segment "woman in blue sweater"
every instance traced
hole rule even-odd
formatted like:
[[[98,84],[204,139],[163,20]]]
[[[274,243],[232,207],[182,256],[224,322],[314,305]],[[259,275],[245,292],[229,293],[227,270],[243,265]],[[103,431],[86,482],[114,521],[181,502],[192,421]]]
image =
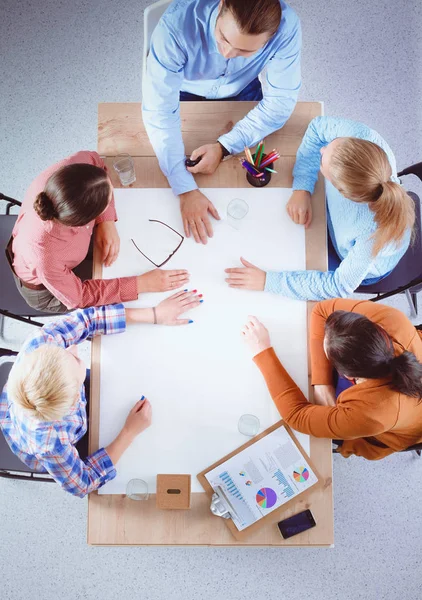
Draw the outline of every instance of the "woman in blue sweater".
[[[312,220],[311,196],[320,170],[325,178],[328,231],[331,244],[328,272],[300,271],[265,272],[241,258],[243,268],[227,269],[229,286],[246,289],[263,290],[302,300],[323,300],[329,298],[350,296],[360,285],[370,285],[387,276],[395,267],[409,246],[414,219],[414,204],[398,181],[394,154],[379,134],[363,124],[349,120],[333,117],[316,117],[309,125],[297,154],[293,175],[293,193],[287,206],[287,211],[294,222],[309,227]]]

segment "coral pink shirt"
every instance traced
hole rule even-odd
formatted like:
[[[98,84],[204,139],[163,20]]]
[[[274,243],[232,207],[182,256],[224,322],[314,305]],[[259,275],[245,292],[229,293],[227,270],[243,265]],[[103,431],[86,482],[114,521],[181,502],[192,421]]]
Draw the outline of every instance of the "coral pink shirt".
[[[136,277],[129,277],[106,280],[87,280],[83,282],[71,271],[84,260],[87,254],[94,226],[105,221],[117,221],[117,216],[113,197],[105,212],[95,220],[82,227],[69,227],[54,221],[42,221],[33,208],[36,196],[44,189],[47,181],[52,174],[61,167],[75,163],[87,163],[106,169],[104,162],[96,152],[81,151],[44,170],[31,184],[26,194],[12,234],[13,238],[14,268],[16,275],[25,282],[33,284],[42,284],[57,298],[70,309],[111,304],[138,298]]]

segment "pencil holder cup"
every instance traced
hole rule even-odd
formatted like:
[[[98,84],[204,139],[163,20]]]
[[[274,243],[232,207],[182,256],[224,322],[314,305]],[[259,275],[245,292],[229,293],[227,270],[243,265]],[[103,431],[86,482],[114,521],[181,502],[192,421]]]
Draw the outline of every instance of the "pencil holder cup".
[[[266,186],[271,180],[271,172],[264,169],[260,171],[264,174],[263,177],[255,177],[249,173],[247,173],[246,177],[249,184],[255,187],[261,188]],[[271,163],[266,167],[273,169],[273,163]],[[267,156],[264,154],[261,159],[262,160]],[[255,160],[255,153],[252,158]]]

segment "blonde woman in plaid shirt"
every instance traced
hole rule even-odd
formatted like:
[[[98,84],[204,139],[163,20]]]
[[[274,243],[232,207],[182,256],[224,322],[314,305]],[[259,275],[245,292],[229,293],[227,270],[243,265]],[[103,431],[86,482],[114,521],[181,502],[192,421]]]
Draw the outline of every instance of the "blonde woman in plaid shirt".
[[[80,498],[97,489],[116,476],[116,464],[133,439],[151,424],[151,404],[143,396],[132,408],[120,433],[107,447],[101,448],[86,458],[80,457],[75,445],[87,432],[86,398],[84,384],[87,369],[71,349],[92,335],[124,333],[127,324],[146,323],[168,325],[190,324],[191,320],[177,318],[183,313],[199,305],[201,301],[196,292],[184,290],[169,297],[153,308],[127,309],[121,304],[80,309],[61,317],[43,327],[24,344],[11,371],[8,382],[0,398],[0,426],[11,449],[22,461],[35,471],[49,474],[67,491]]]

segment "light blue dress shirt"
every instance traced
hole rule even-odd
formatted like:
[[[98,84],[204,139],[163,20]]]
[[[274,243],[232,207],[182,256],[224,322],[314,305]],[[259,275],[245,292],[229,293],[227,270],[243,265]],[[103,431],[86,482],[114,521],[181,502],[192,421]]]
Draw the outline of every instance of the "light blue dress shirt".
[[[330,182],[326,180],[327,217],[329,233],[335,249],[342,261],[338,268],[334,271],[321,272],[317,271],[288,271],[267,273],[265,290],[301,300],[323,300],[329,298],[350,296],[365,279],[379,278],[389,273],[397,264],[408,248],[411,236],[410,230],[406,233],[402,242],[397,245],[392,243],[384,247],[376,257],[372,257],[373,235],[377,228],[373,213],[367,204],[354,202],[344,197],[340,193]],[[343,137],[354,137],[370,141],[381,147],[386,153],[392,169],[391,180],[400,183],[397,177],[396,161],[391,149],[382,137],[375,131],[361,123],[341,118],[324,116],[313,119],[309,125],[297,154],[293,175],[294,180],[293,189],[313,192],[320,168],[321,157],[320,150],[336,138]]]
[[[160,166],[176,196],[197,188],[194,178],[184,167],[185,154],[181,131],[179,96],[181,90],[212,99],[229,98],[238,94],[259,75],[263,92],[263,100],[232,128],[230,132],[219,137],[219,141],[233,154],[239,153],[247,146],[252,146],[271,133],[283,126],[294,109],[301,83],[300,66],[301,32],[299,19],[293,10],[281,0],[282,20],[277,33],[255,54],[246,58],[240,57],[226,60],[218,51],[214,32],[218,13],[219,0],[174,0],[162,17],[152,36],[143,86],[142,114],[147,133],[159,161]]]

